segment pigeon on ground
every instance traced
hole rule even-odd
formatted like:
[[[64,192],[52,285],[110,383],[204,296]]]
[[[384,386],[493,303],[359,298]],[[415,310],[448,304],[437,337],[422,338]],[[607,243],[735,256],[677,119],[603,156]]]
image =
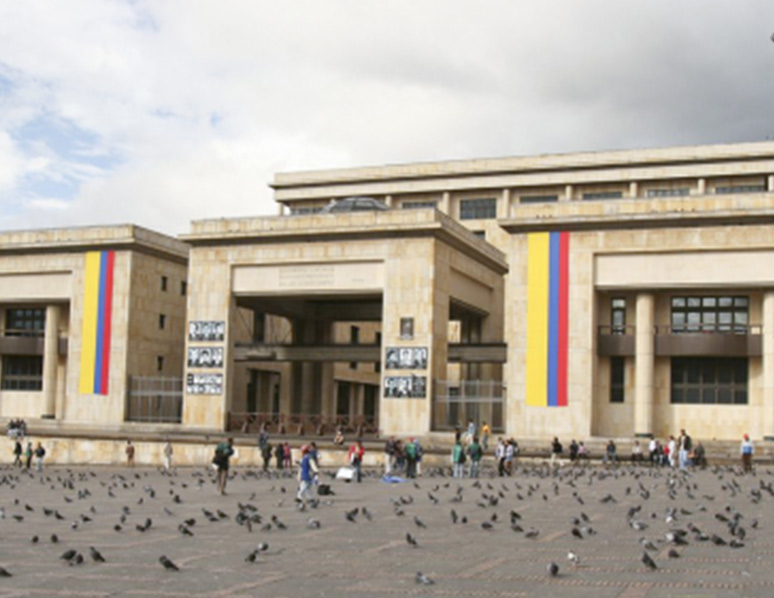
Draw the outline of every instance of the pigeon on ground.
[[[546,568],[547,572],[550,577],[557,577],[559,572],[559,566],[554,562],[550,562],[547,566]]]
[[[647,552],[643,552],[641,559],[642,563],[650,570],[655,570],[658,568],[654,560],[650,556]]]
[[[159,557],[159,561],[166,570],[171,571],[179,571],[179,567],[167,557],[163,555]]]
[[[571,551],[569,552],[568,553],[567,558],[574,567],[578,567],[580,564],[580,557],[575,553]]]
[[[11,577],[12,575],[9,571],[4,568],[5,567],[0,566],[0,577]]]
[[[98,562],[102,563],[106,562],[105,558],[103,556],[95,547],[91,546],[89,550],[90,550],[90,555],[94,562]]]
[[[421,572],[417,572],[415,578],[416,583],[426,585],[432,585],[436,582],[425,575]]]
[[[406,540],[409,545],[413,547],[418,547],[418,543],[415,537],[411,535],[411,534],[407,532],[406,535]]]

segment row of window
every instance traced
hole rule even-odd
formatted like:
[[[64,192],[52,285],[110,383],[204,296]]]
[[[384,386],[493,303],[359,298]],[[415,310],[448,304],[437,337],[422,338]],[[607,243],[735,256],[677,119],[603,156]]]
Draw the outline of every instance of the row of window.
[[[671,404],[748,404],[748,358],[698,358],[671,358],[670,400]],[[623,403],[625,398],[625,358],[613,356],[610,360],[610,403]]]
[[[496,218],[497,208],[497,199],[493,197],[461,199],[459,203],[459,219],[464,220],[491,219]],[[768,192],[766,183],[756,184],[723,185],[714,188],[714,193],[718,195],[755,193]],[[645,197],[650,198],[684,197],[691,195],[691,187],[678,187],[654,188],[645,190]],[[628,197],[623,190],[601,190],[581,193],[581,200],[590,201],[622,199]],[[519,204],[555,203],[559,201],[559,195],[554,193],[536,193],[519,196]],[[405,200],[400,203],[400,209],[414,209],[437,208],[438,202],[434,200]],[[300,206],[290,208],[291,215],[305,215],[319,213],[324,207],[316,206],[308,207]]]
[[[163,292],[168,292],[169,288],[169,277],[161,274],[160,279],[160,290]],[[179,291],[180,295],[185,296],[187,293],[187,280],[181,280],[179,286]]]

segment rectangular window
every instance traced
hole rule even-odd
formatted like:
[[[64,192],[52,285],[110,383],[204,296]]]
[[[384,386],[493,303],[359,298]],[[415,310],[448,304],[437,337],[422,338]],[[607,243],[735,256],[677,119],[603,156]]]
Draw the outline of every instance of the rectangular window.
[[[690,193],[690,189],[687,187],[683,187],[679,188],[675,188],[647,189],[646,196],[650,198],[671,197],[677,197],[688,196]]]
[[[708,404],[748,404],[748,358],[671,358],[671,402],[675,404],[685,403]]]
[[[266,339],[266,316],[265,312],[259,311],[253,311],[253,342],[260,343],[264,343]]]
[[[620,199],[624,196],[622,191],[603,191],[601,192],[594,192],[582,193],[582,200],[603,200]]]
[[[160,314],[159,317],[159,329],[161,330],[165,329],[166,325],[167,316],[164,314]]]
[[[323,206],[316,206],[312,207],[297,207],[290,210],[291,215],[306,215],[319,213],[323,210]]]
[[[375,344],[380,347],[382,343],[382,337],[381,332],[375,332]],[[374,373],[381,373],[381,361],[374,362]]]
[[[401,209],[415,209],[436,208],[438,202],[434,201],[405,201],[400,204]]]
[[[766,184],[748,184],[746,185],[719,186],[715,188],[715,194],[737,194],[752,193],[767,192]]]
[[[4,390],[31,391],[42,391],[42,370],[43,360],[42,356],[24,356],[4,355],[2,363],[3,365],[2,380],[0,387]]]
[[[552,194],[538,194],[536,195],[525,195],[520,197],[520,204],[526,204],[545,203],[558,202],[558,195]]]
[[[685,333],[712,332],[745,334],[748,330],[748,320],[749,298],[745,296],[690,296],[686,297],[671,297],[671,327],[673,333]]]
[[[486,232],[484,231],[472,231],[474,236],[475,236],[480,239],[485,240],[486,238]]]
[[[625,394],[625,359],[622,357],[610,357],[610,403],[623,403]]]
[[[350,344],[355,345],[359,344],[360,340],[360,328],[357,326],[350,326]],[[349,366],[351,370],[352,369],[357,369],[357,362],[350,362]]]
[[[626,299],[621,297],[611,298],[611,330],[612,334],[625,334],[626,330]]]
[[[162,372],[164,368],[165,360],[164,356],[157,356],[156,359],[156,364],[157,370],[158,372]]]
[[[496,218],[496,198],[479,198],[477,199],[466,199],[460,200],[460,204],[459,211],[461,220],[482,219],[492,219]]]
[[[43,336],[45,328],[45,318],[46,310],[43,308],[10,308],[6,309],[5,336]]]
[[[348,382],[338,381],[336,389],[336,415],[340,417],[345,417],[349,416],[350,410],[350,406],[351,384]]]
[[[187,281],[183,280],[180,284],[180,295],[184,297],[187,293]]]
[[[168,287],[168,277],[166,276],[161,276],[160,283],[160,290],[166,292]]]

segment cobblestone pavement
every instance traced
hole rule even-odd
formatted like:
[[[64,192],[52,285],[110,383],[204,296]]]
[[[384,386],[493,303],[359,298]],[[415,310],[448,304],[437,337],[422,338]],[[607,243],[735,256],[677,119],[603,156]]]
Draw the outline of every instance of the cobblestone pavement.
[[[640,598],[714,596],[774,596],[773,471],[760,469],[755,476],[728,469],[684,473],[644,468],[561,470],[554,476],[545,468],[529,466],[510,478],[482,477],[479,481],[427,475],[414,482],[386,484],[373,475],[356,485],[324,478],[336,495],[320,498],[319,507],[300,511],[294,499],[294,479],[265,477],[256,470],[236,470],[223,497],[216,495],[211,472],[201,469],[180,469],[171,477],[149,469],[94,468],[48,468],[41,477],[8,467],[0,472],[0,564],[13,575],[0,579],[0,598],[20,596],[151,596],[196,598],[349,596],[370,597],[403,595],[495,597],[551,596]],[[641,537],[652,541],[655,572],[643,566]],[[676,546],[665,541],[667,531],[685,529],[687,545]],[[84,555],[83,564],[69,564],[59,556],[70,548]],[[89,555],[89,546],[95,546],[108,562],[96,564]],[[166,571],[158,561],[165,554],[181,571]],[[251,563],[245,560],[261,541],[269,544]],[[430,586],[416,582],[419,570],[436,582]],[[545,570],[551,561],[559,564],[559,574],[552,578]],[[713,543],[713,534],[725,542],[739,541],[738,548]],[[575,567],[566,558],[569,550],[577,554],[581,563]],[[407,533],[416,538],[417,547],[408,545]],[[309,518],[319,521],[319,530],[308,525]],[[669,550],[677,550],[680,558],[668,558]],[[194,535],[182,534],[181,524]],[[736,536],[729,530],[737,520]]]

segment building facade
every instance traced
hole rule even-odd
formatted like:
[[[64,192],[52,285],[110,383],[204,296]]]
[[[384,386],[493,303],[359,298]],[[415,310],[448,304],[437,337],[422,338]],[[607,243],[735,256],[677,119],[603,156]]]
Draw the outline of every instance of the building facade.
[[[0,234],[0,416],[130,428],[138,425],[206,431],[236,429],[332,434],[336,427],[367,433],[432,435],[486,420],[497,431],[521,438],[666,436],[686,427],[696,438],[736,439],[746,432],[759,439],[774,435],[774,197],[774,142],[443,162],[277,174],[272,184],[280,213],[276,216],[195,221],[179,240],[130,225]]]

